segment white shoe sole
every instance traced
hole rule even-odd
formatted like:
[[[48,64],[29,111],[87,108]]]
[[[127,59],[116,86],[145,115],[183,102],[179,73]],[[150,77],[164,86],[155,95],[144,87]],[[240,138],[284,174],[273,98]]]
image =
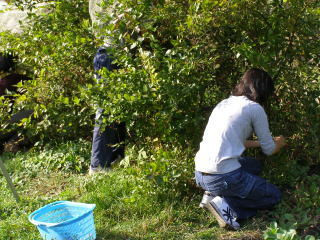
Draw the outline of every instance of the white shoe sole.
[[[240,225],[236,222],[235,221],[236,225],[231,224],[233,223],[228,223],[220,213],[218,206],[213,202],[208,202],[210,203],[206,204],[206,208],[212,213],[218,222],[218,223],[220,227],[229,229],[234,230],[238,230],[240,229]]]
[[[217,220],[220,227],[224,228],[228,225],[227,224],[224,219],[220,214],[218,210],[217,211],[218,207],[212,202],[210,202],[205,205],[205,206],[216,219]]]

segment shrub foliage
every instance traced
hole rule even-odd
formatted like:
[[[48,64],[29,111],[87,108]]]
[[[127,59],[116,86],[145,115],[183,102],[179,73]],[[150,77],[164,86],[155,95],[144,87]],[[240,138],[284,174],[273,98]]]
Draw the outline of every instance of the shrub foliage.
[[[22,108],[31,108],[35,110],[32,121],[26,120],[21,123],[31,134],[45,138],[76,137],[80,134],[89,135],[86,126],[91,126],[91,111],[95,103],[105,109],[105,124],[115,121],[126,121],[132,143],[154,146],[188,145],[197,148],[205,125],[211,110],[218,102],[229,95],[231,90],[246,69],[253,67],[263,68],[272,75],[276,83],[276,92],[266,109],[269,115],[271,128],[274,135],[282,134],[288,137],[289,145],[284,153],[276,157],[278,165],[270,165],[279,177],[288,171],[286,166],[289,161],[295,170],[290,172],[287,180],[277,179],[284,184],[290,184],[291,180],[296,178],[298,168],[294,168],[297,164],[312,165],[319,165],[319,121],[320,82],[319,71],[319,1],[313,0],[304,1],[292,0],[235,0],[231,1],[195,0],[161,0],[157,1],[143,0],[129,0],[105,1],[101,3],[102,11],[100,17],[99,35],[112,40],[112,54],[120,69],[110,72],[105,70],[100,72],[105,79],[98,84],[92,84],[92,60],[95,48],[100,40],[93,40],[86,1],[58,1],[50,6],[49,13],[37,16],[30,13],[30,19],[35,23],[27,27],[22,35],[16,36],[5,33],[1,35],[1,47],[17,54],[22,62],[33,74],[33,80],[23,86],[28,91],[23,95],[19,96],[16,102],[16,111]],[[7,109],[2,103],[1,111],[5,117]]]
[[[104,72],[106,81],[92,88],[90,93],[99,104],[105,108],[110,120],[119,119],[126,121],[136,140],[149,140],[157,143],[176,144],[180,143],[197,146],[209,113],[216,103],[229,95],[231,90],[246,69],[253,67],[263,68],[272,75],[276,83],[276,92],[267,108],[269,115],[271,128],[274,135],[284,134],[288,138],[289,144],[288,151],[279,160],[293,159],[302,163],[315,164],[319,163],[319,112],[320,81],[319,74],[319,45],[318,41],[319,31],[319,2],[311,0],[305,1],[289,0],[285,1],[273,0],[254,1],[250,0],[224,1],[203,0],[195,1],[180,0],[154,1],[145,0],[135,1],[117,0],[101,4],[107,14],[100,14],[100,20],[105,24],[100,31],[101,36],[106,36],[113,39],[112,47],[116,61],[122,67],[116,72]]]

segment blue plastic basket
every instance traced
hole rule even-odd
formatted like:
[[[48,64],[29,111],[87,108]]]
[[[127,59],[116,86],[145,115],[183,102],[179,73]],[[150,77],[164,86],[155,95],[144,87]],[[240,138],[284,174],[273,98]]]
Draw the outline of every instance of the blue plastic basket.
[[[29,215],[29,221],[35,225],[36,225],[43,239],[48,240],[92,240],[96,239],[96,235],[94,223],[93,212],[94,207],[95,209],[95,204],[88,204],[65,201],[58,201],[47,205],[35,211]]]

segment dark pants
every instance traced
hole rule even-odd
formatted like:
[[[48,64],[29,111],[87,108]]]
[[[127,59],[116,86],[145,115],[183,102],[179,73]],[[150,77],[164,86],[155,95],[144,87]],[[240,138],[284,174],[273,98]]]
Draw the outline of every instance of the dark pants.
[[[116,160],[118,156],[119,157],[124,158],[124,143],[125,139],[126,131],[125,123],[113,123],[110,125],[105,127],[104,131],[101,131],[100,123],[97,119],[95,128],[94,126],[93,137],[91,157],[91,168],[104,167],[110,167],[112,162]],[[97,115],[102,112],[101,108],[99,113],[98,109]]]
[[[257,175],[262,171],[261,163],[253,158],[243,157],[238,160],[241,164],[241,168],[226,174],[214,174],[206,175],[196,171],[195,175],[197,184],[199,186],[205,190],[210,192],[215,196],[219,196],[223,197],[232,209],[236,212],[238,219],[245,219],[254,216],[259,209],[270,209],[281,200],[281,194],[278,188]]]

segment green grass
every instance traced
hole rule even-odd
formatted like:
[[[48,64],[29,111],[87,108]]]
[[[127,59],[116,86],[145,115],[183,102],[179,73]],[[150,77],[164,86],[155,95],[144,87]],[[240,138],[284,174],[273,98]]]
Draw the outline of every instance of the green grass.
[[[236,232],[219,228],[217,222],[206,212],[198,207],[201,196],[201,191],[195,187],[192,177],[192,161],[178,151],[169,153],[164,151],[150,154],[129,146],[126,159],[110,173],[89,176],[86,171],[89,164],[90,146],[88,142],[81,141],[73,144],[67,142],[42,149],[33,149],[26,153],[10,154],[5,154],[1,157],[11,175],[21,199],[20,203],[16,203],[11,193],[7,188],[4,177],[0,176],[0,221],[0,238],[5,240],[12,239],[35,240],[40,238],[38,231],[27,219],[29,214],[40,207],[57,200],[68,200],[96,204],[94,215],[97,234],[97,239],[133,240],[148,239],[186,239],[190,240],[207,239],[263,239],[263,233],[272,221],[276,221],[291,227],[304,209],[303,203],[299,197],[302,193],[295,191],[284,196],[302,205],[300,210],[294,209],[285,202],[281,203],[274,212],[260,212],[258,216],[243,223],[240,231]],[[315,219],[320,216],[319,211],[306,215],[305,227],[310,227]],[[318,204],[319,197],[309,197],[305,207],[317,208],[312,204]],[[317,194],[319,190],[308,185],[310,193]],[[315,176],[312,181],[318,182],[320,178]],[[186,163],[190,168],[182,167]],[[284,217],[285,213],[290,214]]]

